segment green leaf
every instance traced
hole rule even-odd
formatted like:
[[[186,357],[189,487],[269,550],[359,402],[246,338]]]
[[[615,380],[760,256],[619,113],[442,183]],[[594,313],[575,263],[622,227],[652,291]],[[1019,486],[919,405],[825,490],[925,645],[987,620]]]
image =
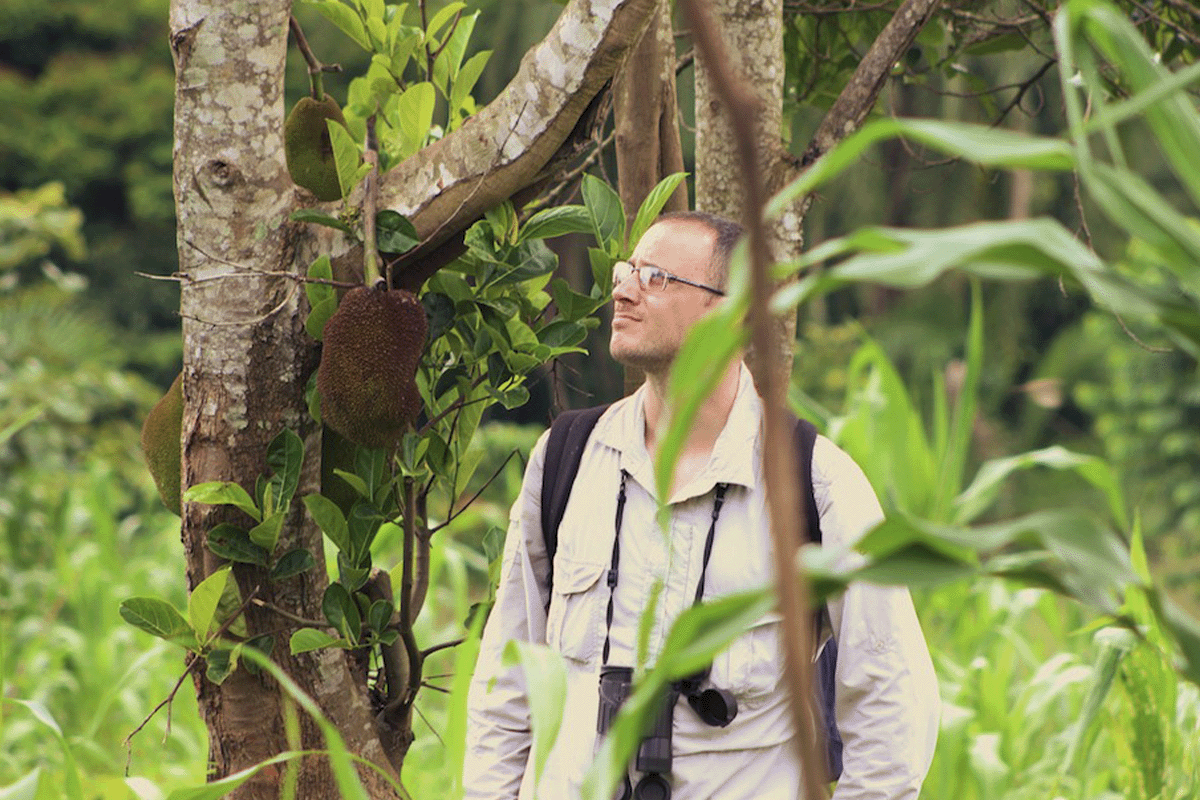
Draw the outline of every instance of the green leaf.
[[[381,599],[372,602],[367,615],[369,628],[379,634],[384,633],[391,621],[395,608],[391,602]]]
[[[306,332],[316,341],[322,341],[324,327],[337,310],[338,299],[334,296],[322,300],[312,307],[305,323]]]
[[[532,215],[519,232],[518,243],[536,239],[553,238],[572,233],[590,233],[594,231],[591,216],[586,207],[579,205],[565,205],[544,209]]]
[[[954,522],[961,524],[970,522],[990,506],[997,496],[1004,481],[1015,471],[1037,467],[1074,471],[1104,493],[1115,521],[1123,529],[1128,529],[1128,517],[1118,479],[1108,462],[1096,456],[1076,453],[1057,445],[1038,450],[988,461],[981,466],[972,482],[955,501],[956,508]]]
[[[357,604],[353,600],[345,587],[339,583],[331,583],[327,588],[323,596],[322,605],[322,610],[328,622],[336,630],[350,643],[357,643],[361,627],[361,619]]]
[[[363,20],[356,11],[338,0],[307,0],[317,7],[318,11],[353,40],[361,47],[371,53],[373,49],[367,35]]]
[[[664,178],[649,192],[639,208],[630,233],[628,244],[623,256],[628,257],[642,236],[658,216],[667,202],[687,175],[685,172],[678,172]]]
[[[389,120],[400,134],[399,145],[400,158],[408,158],[417,152],[424,144],[432,124],[436,100],[436,93],[432,83],[426,81],[411,85],[396,100],[394,114],[389,114]]]
[[[317,562],[311,551],[303,548],[297,548],[284,553],[271,569],[270,576],[271,581],[279,582],[303,573],[315,567]]]
[[[342,220],[338,218],[314,209],[299,209],[291,213],[289,218],[293,221],[322,225],[340,230],[351,236],[355,233],[354,229]]]
[[[63,754],[64,794],[67,800],[85,800],[76,762],[72,749],[60,726],[46,707],[41,702],[12,698],[1,698],[0,702],[11,703],[25,708],[43,725],[50,729],[55,737]],[[36,786],[37,780],[31,782]],[[1,794],[8,790],[0,790]],[[25,782],[21,781],[18,786]]]
[[[339,477],[350,485],[358,495],[369,500],[370,498],[370,491],[365,482],[361,477],[356,474],[340,469],[334,469],[334,474]]]
[[[240,527],[227,523],[222,523],[209,530],[206,539],[206,545],[217,556],[231,561],[266,566],[270,555],[268,551],[251,541],[248,531]]]
[[[316,306],[322,301],[332,297],[336,300],[336,292],[333,287],[327,283],[320,283],[316,281],[331,281],[333,277],[330,259],[327,254],[323,254],[312,262],[307,272],[307,277],[309,281],[305,283],[306,296],[311,306]]]
[[[529,709],[531,717],[533,741],[532,746],[535,783],[540,780],[549,756],[561,728],[567,692],[567,671],[562,656],[551,648],[513,639],[506,650],[514,650],[525,677],[526,685],[537,688],[529,693]]]
[[[270,513],[275,510],[286,511],[292,500],[299,483],[299,478],[304,456],[304,443],[292,429],[284,428],[271,442],[268,447],[267,460],[268,469],[273,473],[270,483],[274,485],[275,509],[264,509],[264,513]]]
[[[268,517],[249,531],[249,538],[255,544],[263,548],[269,553],[273,552],[278,542],[287,513],[286,510],[280,510]]]
[[[945,154],[987,167],[994,168],[1069,171],[1075,167],[1075,159],[1071,146],[1060,139],[1034,137],[987,126],[937,120],[881,118],[868,123],[817,160],[795,181],[776,195],[768,205],[768,217],[776,217],[790,204],[829,182],[851,166],[858,163],[869,148],[881,141],[899,137],[910,138]]]
[[[614,257],[618,257],[625,252],[625,216],[619,196],[608,184],[593,175],[585,174],[582,183],[582,193],[592,224],[597,243],[604,251]]]
[[[665,502],[670,496],[675,466],[699,409],[707,397],[714,391],[743,344],[745,332],[740,323],[742,312],[738,303],[728,302],[696,323],[687,336],[671,368],[668,384],[669,425],[655,458],[656,497]]]
[[[310,515],[322,531],[326,535],[339,551],[348,553],[351,547],[349,533],[346,520],[338,506],[331,500],[319,494],[311,494],[304,497],[303,501]]]
[[[197,647],[196,637],[192,627],[179,611],[171,604],[161,599],[148,597],[136,597],[122,601],[119,608],[120,615],[128,623],[150,634],[171,642],[190,648]]]
[[[38,793],[42,768],[36,766],[32,771],[26,774],[15,782],[0,789],[0,800],[36,800]]]
[[[343,640],[318,629],[310,628],[301,628],[293,633],[290,639],[290,652],[294,655],[333,646],[338,647],[342,646]]]
[[[607,302],[607,297],[597,298],[575,292],[563,278],[554,278],[550,285],[550,291],[561,318],[568,321],[578,321],[591,314]]]
[[[360,146],[343,126],[334,120],[325,120],[330,137],[339,182],[343,199],[356,187],[370,170],[369,165],[362,162]]]
[[[236,670],[238,663],[237,647],[217,647],[208,652],[205,656],[206,671],[205,676],[207,680],[219,686]]]
[[[193,589],[188,600],[188,620],[202,646],[208,643],[212,635],[219,626],[216,616],[217,609],[231,572],[231,567],[227,566],[215,571]]]
[[[582,324],[566,319],[557,319],[539,330],[537,334],[539,342],[553,348],[561,348],[573,351],[587,338],[587,330]]]
[[[426,29],[425,33],[427,40],[433,40],[440,32],[443,27],[453,19],[456,14],[463,10],[466,6],[466,2],[452,2],[440,9],[430,20]]]
[[[261,521],[261,512],[252,498],[239,484],[232,482],[207,482],[190,487],[185,492],[182,499],[186,502],[194,502],[212,505],[232,505],[240,509],[257,521]]]
[[[376,215],[376,226],[378,247],[381,252],[400,254],[407,252],[420,243],[420,238],[414,226],[406,217],[391,209],[385,209]]]
[[[454,122],[453,127],[457,127],[458,121],[457,112],[462,109],[484,69],[490,57],[492,51],[484,50],[473,55],[464,63],[453,80],[449,100]]]

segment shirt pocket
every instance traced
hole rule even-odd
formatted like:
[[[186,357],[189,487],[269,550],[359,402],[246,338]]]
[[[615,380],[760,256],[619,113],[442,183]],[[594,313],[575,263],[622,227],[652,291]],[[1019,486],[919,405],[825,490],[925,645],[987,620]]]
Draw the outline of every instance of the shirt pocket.
[[[714,685],[729,691],[752,706],[776,692],[783,678],[784,662],[782,647],[782,617],[774,612],[765,616],[761,620],[740,636],[722,653],[715,659],[711,678]]]
[[[561,552],[555,557],[551,598],[547,619],[547,644],[566,658],[585,663],[594,661],[598,654],[603,617],[601,606],[600,578],[606,571],[606,564],[579,560],[564,556]]]

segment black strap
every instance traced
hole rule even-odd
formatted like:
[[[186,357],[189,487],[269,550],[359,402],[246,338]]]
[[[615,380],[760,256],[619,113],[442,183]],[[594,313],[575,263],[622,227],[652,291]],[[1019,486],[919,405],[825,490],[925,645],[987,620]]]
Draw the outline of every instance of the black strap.
[[[557,548],[558,532],[587,441],[595,425],[609,405],[604,405],[586,409],[566,411],[558,415],[552,423],[545,451],[541,498],[542,531],[547,553],[549,585],[553,585],[553,560]]]
[[[806,419],[796,419],[794,431],[795,445],[801,483],[805,490],[802,499],[805,515],[808,540],[818,544],[822,542],[819,513],[817,507],[812,478],[812,460],[814,447],[818,433],[814,425]]]

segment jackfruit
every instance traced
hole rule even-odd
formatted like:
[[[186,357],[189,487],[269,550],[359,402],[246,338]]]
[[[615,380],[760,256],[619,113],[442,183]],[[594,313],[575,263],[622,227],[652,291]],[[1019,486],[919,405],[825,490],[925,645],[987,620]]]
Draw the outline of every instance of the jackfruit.
[[[321,201],[330,201],[341,199],[342,191],[339,183],[333,151],[326,120],[331,119],[344,126],[345,121],[341,108],[331,95],[327,94],[319,101],[311,97],[305,97],[299,100],[288,116],[284,128],[285,156],[288,170],[294,183],[310,191]]]
[[[183,404],[180,373],[174,380],[168,390],[147,415],[141,433],[141,446],[148,466],[162,501],[167,508],[177,515],[181,515],[181,432]]]
[[[409,291],[379,289],[360,286],[349,291],[325,326],[321,360],[316,377],[324,423],[354,443],[374,449],[389,448],[397,444],[408,426],[420,413],[422,401],[414,378],[428,328],[423,306]]]

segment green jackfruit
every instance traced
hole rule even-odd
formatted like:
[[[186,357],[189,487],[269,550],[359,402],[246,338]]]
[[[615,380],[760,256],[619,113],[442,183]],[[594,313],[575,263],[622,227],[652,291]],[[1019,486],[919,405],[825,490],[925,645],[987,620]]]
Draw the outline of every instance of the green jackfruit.
[[[371,448],[388,448],[397,444],[408,426],[420,412],[422,401],[414,378],[428,328],[423,306],[409,291],[357,287],[347,293],[324,328],[322,356],[317,375],[317,386],[321,400],[321,413],[325,423],[354,443]]]
[[[164,505],[176,515],[181,515],[181,431],[183,407],[181,373],[175,379],[165,394],[152,409],[145,420],[141,433],[141,445],[147,464]]]
[[[321,201],[341,200],[342,192],[338,179],[332,145],[325,120],[330,119],[344,126],[345,121],[341,108],[331,95],[326,94],[321,102],[306,96],[298,102],[287,117],[284,130],[285,156],[289,173],[296,184],[310,191]]]

